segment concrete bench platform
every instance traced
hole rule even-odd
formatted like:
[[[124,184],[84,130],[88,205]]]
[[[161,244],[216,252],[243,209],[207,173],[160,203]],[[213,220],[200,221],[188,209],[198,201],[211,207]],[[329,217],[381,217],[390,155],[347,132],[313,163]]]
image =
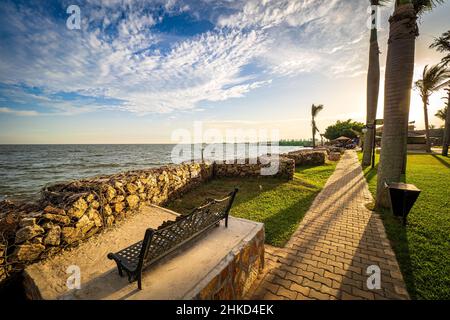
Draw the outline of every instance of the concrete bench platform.
[[[241,299],[252,285],[263,265],[264,257],[264,224],[230,217],[229,227],[225,228],[223,224],[169,255],[143,272],[143,290],[138,290],[134,284],[119,276],[115,263],[107,258],[107,253],[116,251],[142,239],[147,227],[156,228],[166,220],[174,220],[178,214],[169,210],[156,206],[148,206],[119,225],[93,237],[75,248],[67,250],[51,258],[27,267],[24,272],[24,282],[27,296],[32,299],[106,299],[110,300],[127,299],[149,300],[154,299]],[[66,273],[67,268],[72,265],[79,266],[81,274],[81,289],[69,289],[66,283],[71,274]]]

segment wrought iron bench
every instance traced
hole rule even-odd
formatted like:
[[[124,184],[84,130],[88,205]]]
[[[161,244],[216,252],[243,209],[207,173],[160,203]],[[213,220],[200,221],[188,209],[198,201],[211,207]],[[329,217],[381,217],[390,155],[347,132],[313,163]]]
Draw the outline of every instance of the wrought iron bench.
[[[225,219],[225,227],[228,227],[228,219],[229,213],[238,189],[236,189],[221,200],[208,199],[206,204],[196,208],[192,212],[187,215],[179,216],[173,221],[166,221],[156,230],[150,228],[146,230],[144,239],[122,250],[115,253],[110,253],[106,256],[117,263],[119,275],[123,278],[123,272],[126,272],[130,283],[136,281],[138,282],[138,288],[142,290],[142,270],[151,265],[188,242],[202,234],[214,226],[219,226],[220,220]]]

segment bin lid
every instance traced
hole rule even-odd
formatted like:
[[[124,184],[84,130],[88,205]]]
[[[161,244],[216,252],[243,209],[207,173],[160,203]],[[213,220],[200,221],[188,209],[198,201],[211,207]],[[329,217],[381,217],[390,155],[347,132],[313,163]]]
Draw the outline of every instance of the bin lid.
[[[416,187],[416,186],[412,184],[400,183],[389,183],[388,186],[389,189],[395,189],[407,191],[420,192],[421,190]]]

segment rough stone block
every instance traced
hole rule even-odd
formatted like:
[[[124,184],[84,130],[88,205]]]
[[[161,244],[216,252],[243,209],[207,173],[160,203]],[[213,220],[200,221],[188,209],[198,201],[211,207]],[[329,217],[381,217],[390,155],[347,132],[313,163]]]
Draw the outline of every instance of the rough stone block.
[[[39,244],[24,244],[16,246],[16,248],[11,257],[12,261],[23,262],[27,262],[36,260],[39,256],[45,249],[44,245],[37,243]]]
[[[44,229],[41,227],[35,224],[36,225],[32,225],[24,227],[20,229],[16,232],[15,241],[15,243],[19,244],[24,242],[44,233]]]

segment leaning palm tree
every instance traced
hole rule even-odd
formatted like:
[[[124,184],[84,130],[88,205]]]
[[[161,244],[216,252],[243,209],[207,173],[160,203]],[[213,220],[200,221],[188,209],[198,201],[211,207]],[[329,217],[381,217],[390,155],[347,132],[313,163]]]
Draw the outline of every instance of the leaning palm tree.
[[[403,171],[406,167],[407,139],[410,103],[411,92],[413,80],[415,53],[415,41],[418,34],[418,28],[417,21],[419,16],[425,12],[432,9],[436,5],[443,2],[443,0],[396,0],[393,14],[389,20],[390,26],[385,77],[384,122],[382,141],[382,147],[378,172],[376,206],[380,208],[389,208],[389,199],[384,184],[388,182],[399,182]]]
[[[378,42],[378,34],[377,25],[378,27],[377,15],[374,11],[375,7],[381,6],[390,1],[388,0],[370,0],[370,3],[373,9],[372,12],[372,18],[369,53],[369,61],[367,79],[367,104],[366,125],[373,125],[376,117],[377,111],[379,93],[380,77],[380,65],[379,58],[380,52]],[[363,166],[368,166],[371,162],[371,152],[372,152],[375,129],[368,130],[364,137],[364,141],[363,158],[362,162]]]
[[[422,99],[424,110],[424,117],[426,134],[427,146],[427,152],[431,153],[430,126],[429,124],[428,113],[429,98],[433,92],[441,89],[447,85],[448,80],[450,77],[450,70],[446,68],[443,64],[438,64],[429,68],[428,65],[424,67],[422,78],[415,83],[416,88],[417,88]]]
[[[315,136],[318,131],[319,133],[319,131],[316,125],[315,119],[318,114],[324,107],[323,105],[317,105],[317,106],[313,104],[311,109],[312,123],[312,144],[314,149],[315,147]]]
[[[446,56],[441,61],[445,64],[449,64],[450,62],[450,30],[444,33],[443,33],[441,37],[435,38],[435,40],[431,46],[429,47],[431,48],[435,48],[438,52],[445,53],[446,53]]]

